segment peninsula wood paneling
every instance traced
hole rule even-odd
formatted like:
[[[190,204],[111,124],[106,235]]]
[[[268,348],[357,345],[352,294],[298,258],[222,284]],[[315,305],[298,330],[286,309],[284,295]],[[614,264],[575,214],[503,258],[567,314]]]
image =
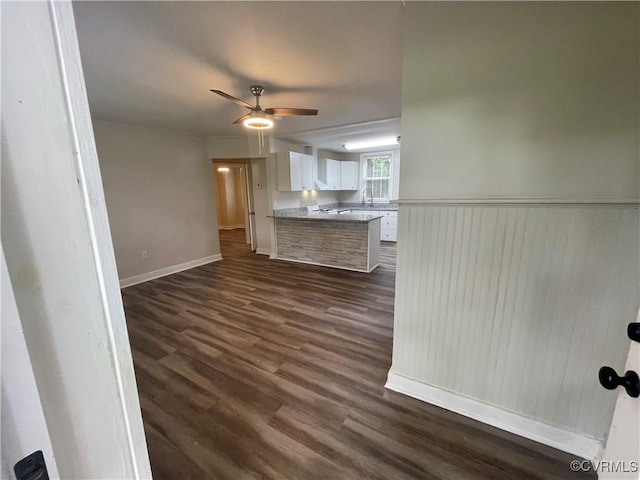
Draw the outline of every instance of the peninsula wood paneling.
[[[358,223],[332,221],[292,220],[275,218],[277,234],[277,257],[281,259],[298,261],[363,271],[368,270],[368,253],[369,223]]]
[[[511,412],[602,441],[608,429],[616,396],[598,385],[597,369],[606,364],[622,370],[629,345],[625,324],[634,320],[638,308],[639,260],[638,208],[632,206],[606,205],[505,206],[400,205],[399,222],[396,309],[392,372]]]

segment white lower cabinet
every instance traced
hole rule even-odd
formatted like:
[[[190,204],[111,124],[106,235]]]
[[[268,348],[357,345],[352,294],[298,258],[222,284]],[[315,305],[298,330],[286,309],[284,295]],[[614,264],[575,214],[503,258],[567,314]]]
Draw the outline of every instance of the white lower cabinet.
[[[382,215],[381,224],[381,241],[388,241],[397,242],[397,211],[382,210],[378,213]]]
[[[397,230],[393,229],[382,229],[381,227],[381,241],[389,241],[396,242],[397,240]]]
[[[394,210],[375,210],[361,207],[357,207],[351,212],[353,213],[374,214],[382,216],[381,220],[380,239],[382,241],[397,242],[397,216],[398,212]]]
[[[397,230],[397,217],[393,216],[384,216],[381,220],[381,228],[384,229],[393,230]]]

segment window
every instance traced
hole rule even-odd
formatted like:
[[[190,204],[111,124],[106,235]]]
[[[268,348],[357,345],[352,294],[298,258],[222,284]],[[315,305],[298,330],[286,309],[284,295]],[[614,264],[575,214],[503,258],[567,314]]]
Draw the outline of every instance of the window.
[[[393,156],[392,152],[379,152],[381,153],[363,154],[361,157],[364,173],[364,181],[367,199],[371,195],[375,201],[389,201],[392,188],[392,162]]]

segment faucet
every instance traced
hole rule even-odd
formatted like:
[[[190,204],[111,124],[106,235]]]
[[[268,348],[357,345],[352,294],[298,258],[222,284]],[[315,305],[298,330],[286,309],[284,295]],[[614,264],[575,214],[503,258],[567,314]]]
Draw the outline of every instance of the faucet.
[[[363,191],[363,196],[362,203],[364,206],[365,202],[367,190],[369,192],[370,196],[369,201],[369,205],[372,206],[373,206],[373,192],[371,188],[365,188]]]

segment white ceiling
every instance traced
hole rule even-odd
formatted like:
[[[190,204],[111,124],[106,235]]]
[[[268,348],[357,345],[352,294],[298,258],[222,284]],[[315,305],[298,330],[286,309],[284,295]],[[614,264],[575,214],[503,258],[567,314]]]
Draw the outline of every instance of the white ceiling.
[[[266,88],[260,103],[264,107],[319,108],[318,117],[285,117],[277,122],[273,135],[322,148],[338,149],[346,137],[351,140],[376,135],[399,135],[402,45],[402,2],[132,2],[74,2],[79,42],[92,114],[97,118],[206,135],[233,136],[249,134],[245,128],[231,122],[248,111],[210,92],[214,87],[254,104],[249,85],[260,84]],[[344,129],[335,126],[352,126]]]

